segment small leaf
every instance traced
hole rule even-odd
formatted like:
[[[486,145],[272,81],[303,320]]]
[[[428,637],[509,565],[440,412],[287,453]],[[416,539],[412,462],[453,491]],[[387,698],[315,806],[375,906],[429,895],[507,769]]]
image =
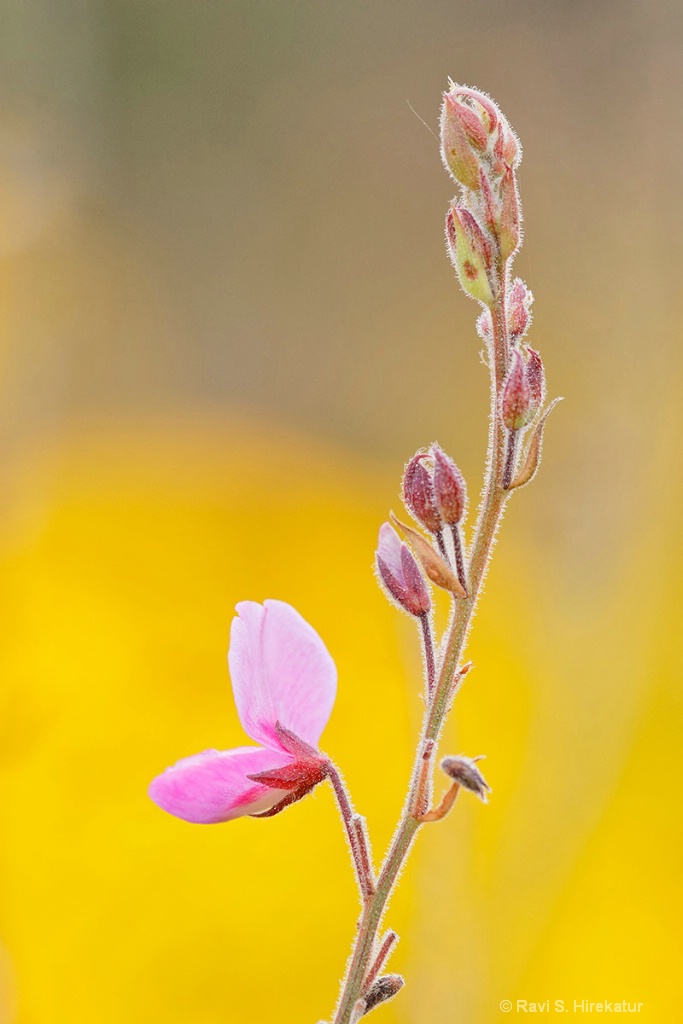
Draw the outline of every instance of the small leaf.
[[[545,424],[552,410],[562,398],[558,397],[551,404],[543,415],[535,428],[530,441],[523,466],[509,485],[508,490],[512,490],[526,485],[533,479],[537,472],[541,462],[543,435]]]
[[[455,597],[463,598],[468,595],[455,574],[444,560],[421,534],[401,522],[392,511],[390,515],[393,522],[404,535],[424,569],[427,576],[434,584],[452,593]]]

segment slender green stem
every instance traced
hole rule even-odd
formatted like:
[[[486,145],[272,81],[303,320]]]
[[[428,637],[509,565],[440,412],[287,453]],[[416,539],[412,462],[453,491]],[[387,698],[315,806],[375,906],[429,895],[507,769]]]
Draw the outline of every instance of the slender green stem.
[[[497,268],[498,285],[496,299],[492,307],[493,341],[490,357],[491,383],[491,410],[489,430],[489,446],[485,485],[470,556],[468,597],[455,601],[432,699],[428,707],[415,759],[409,793],[397,830],[378,877],[374,895],[366,902],[359,924],[353,952],[332,1024],[349,1024],[355,1004],[363,992],[384,911],[402,867],[421,823],[416,816],[423,801],[421,791],[424,785],[424,750],[437,742],[452,700],[454,682],[481,587],[484,580],[502,511],[509,494],[501,487],[505,452],[505,433],[499,411],[499,398],[507,370],[508,352],[505,293],[507,283],[506,268],[501,261]]]

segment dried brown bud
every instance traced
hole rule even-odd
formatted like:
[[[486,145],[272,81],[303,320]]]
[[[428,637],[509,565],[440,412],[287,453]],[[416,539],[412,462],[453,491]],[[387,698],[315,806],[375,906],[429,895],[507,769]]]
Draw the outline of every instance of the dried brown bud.
[[[431,607],[429,591],[414,557],[389,523],[384,523],[380,529],[378,549],[376,553],[376,562],[378,574],[390,597],[394,599],[398,605],[410,614],[418,617],[429,612]]]
[[[382,1003],[387,1001],[397,994],[404,985],[404,981],[402,977],[396,974],[382,976],[372,983],[364,998],[365,1004],[365,1008],[364,1012],[367,1013]]]
[[[524,360],[519,350],[514,350],[512,356],[512,365],[504,385],[501,404],[503,422],[508,429],[513,430],[521,429],[528,424],[535,414],[529,382],[527,378]]]
[[[443,758],[441,768],[446,774],[463,788],[475,793],[483,802],[487,803],[487,792],[491,791],[482,774],[476,765],[477,761],[481,760],[481,757],[471,758],[462,755]]]
[[[441,529],[443,524],[436,504],[432,476],[424,462],[427,457],[425,453],[418,452],[408,463],[405,470],[403,480],[403,495],[406,506],[418,522],[427,530],[432,533],[438,533]]]
[[[456,465],[437,445],[433,445],[431,449],[434,461],[433,487],[437,505],[443,521],[449,524],[457,524],[461,522],[464,516],[467,504],[467,493],[465,481],[460,471]]]
[[[466,592],[458,578],[443,558],[420,533],[398,520],[392,512],[391,517],[393,522],[402,532],[410,544],[417,558],[420,562],[427,576],[434,584],[460,598],[467,596]]]

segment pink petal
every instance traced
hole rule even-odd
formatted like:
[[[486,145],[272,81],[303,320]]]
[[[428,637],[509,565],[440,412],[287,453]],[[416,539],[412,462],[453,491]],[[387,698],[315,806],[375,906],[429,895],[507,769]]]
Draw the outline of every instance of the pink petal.
[[[275,749],[283,749],[274,730],[277,722],[315,747],[331,713],[336,694],[336,667],[324,644],[313,628],[289,604],[269,599],[262,606],[254,602],[243,602],[237,605],[238,616],[232,622],[229,662],[236,705],[244,729],[253,739]]]
[[[403,575],[403,570],[401,556],[403,545],[396,531],[390,524],[385,522],[381,527],[379,533],[379,541],[377,553],[387,568],[397,581],[402,581]]]
[[[208,750],[180,761],[153,780],[149,788],[149,796],[162,809],[175,816],[192,823],[218,823],[269,809],[287,795],[287,790],[273,789],[247,779],[247,775],[283,767],[294,759],[284,752],[269,750],[259,747],[243,747],[227,751]]]

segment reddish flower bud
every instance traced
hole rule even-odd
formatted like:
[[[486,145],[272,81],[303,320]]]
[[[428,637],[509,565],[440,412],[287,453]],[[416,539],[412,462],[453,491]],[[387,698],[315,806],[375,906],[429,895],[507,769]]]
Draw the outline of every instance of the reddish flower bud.
[[[488,276],[488,271],[492,263],[492,254],[491,247],[474,217],[464,207],[452,204],[448,212],[446,222],[446,236],[449,254],[456,270],[462,288],[469,296],[489,306],[493,300],[493,294]]]
[[[452,90],[456,90],[461,100],[468,103],[479,113],[484,124],[488,131],[489,135],[492,135],[501,119],[504,120],[504,116],[490,97],[478,90],[456,86],[450,82]]]
[[[453,92],[444,94],[441,117],[441,153],[445,167],[457,182],[475,191],[479,189],[479,162],[472,148],[468,131],[472,134],[472,112],[468,110],[463,118],[464,107],[457,100]]]
[[[376,563],[379,576],[389,595],[398,605],[409,613],[418,617],[429,612],[431,605],[429,591],[415,559],[412,554],[389,523],[384,523],[380,529],[378,549],[376,553]]]
[[[501,204],[498,234],[501,256],[507,260],[518,248],[521,238],[521,222],[519,201],[515,176],[510,166],[505,165],[501,185]]]
[[[461,755],[456,757],[446,757],[441,763],[442,770],[463,788],[475,793],[483,802],[487,803],[487,792],[491,792],[490,788],[476,764],[480,757],[470,758]]]
[[[513,283],[508,296],[507,309],[508,328],[511,342],[515,344],[525,333],[531,321],[531,314],[530,310],[533,299],[533,295],[522,280],[517,277]]]
[[[531,391],[527,377],[523,358],[519,350],[514,350],[512,358],[512,365],[503,388],[502,401],[502,415],[505,426],[511,430],[521,429],[528,424],[533,417],[534,413]]]
[[[433,445],[431,450],[434,460],[434,475],[433,480],[436,502],[443,521],[449,524],[457,524],[461,522],[465,513],[467,502],[467,493],[465,481],[460,471],[456,465],[437,445]]]
[[[545,399],[546,392],[545,375],[543,363],[539,353],[531,348],[527,348],[526,351],[528,356],[525,370],[531,396],[534,415],[542,405]]]
[[[403,480],[403,495],[406,506],[419,524],[432,533],[438,533],[443,526],[436,503],[431,473],[423,463],[427,456],[423,453],[417,453],[408,463],[405,470]]]

